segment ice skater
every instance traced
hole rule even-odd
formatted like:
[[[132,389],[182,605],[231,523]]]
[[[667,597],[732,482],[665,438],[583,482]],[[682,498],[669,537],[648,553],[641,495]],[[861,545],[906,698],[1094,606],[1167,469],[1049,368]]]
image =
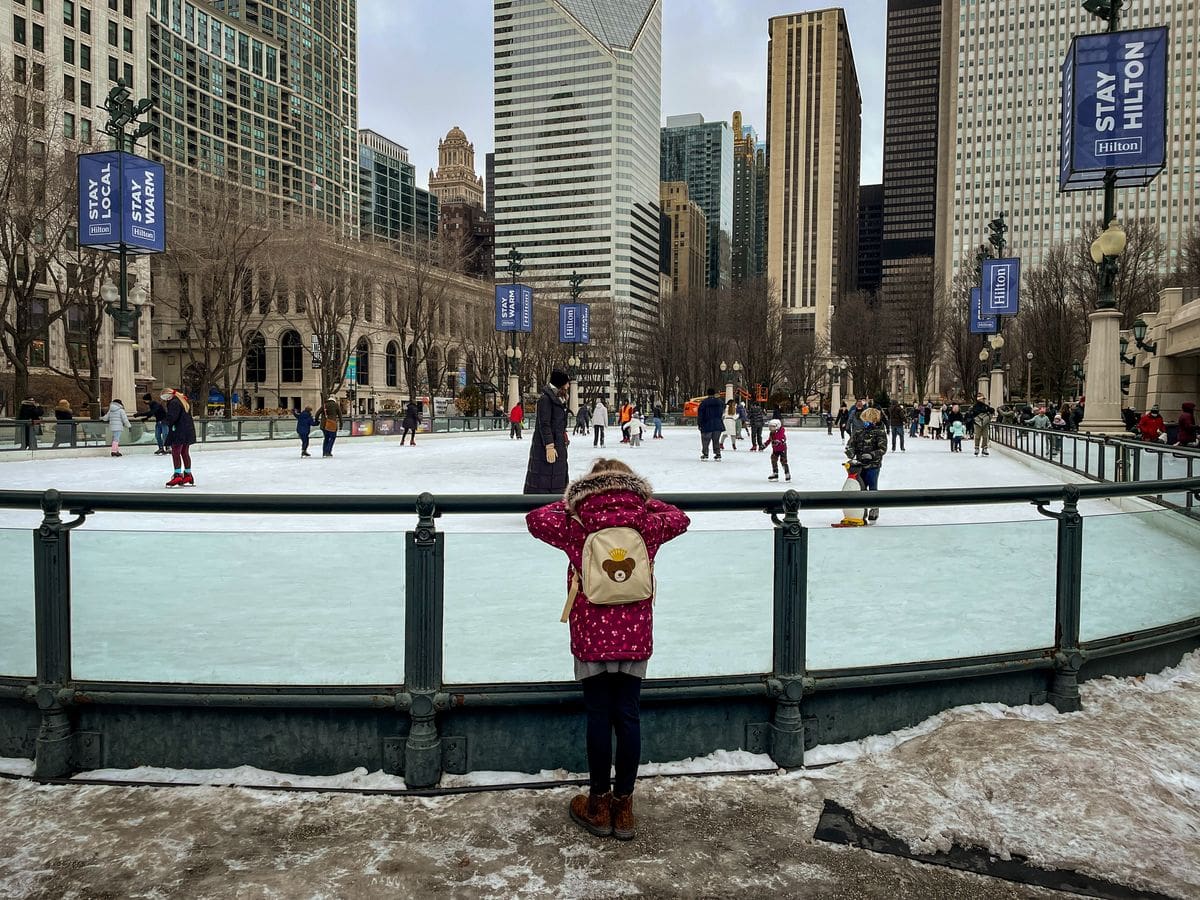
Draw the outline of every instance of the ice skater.
[[[401,445],[404,445],[406,436],[408,437],[410,446],[415,446],[415,435],[421,424],[421,415],[415,402],[410,400],[405,408],[405,413],[402,422]]]
[[[111,441],[111,457],[121,457],[120,443],[123,432],[131,428],[131,423],[120,399],[113,398],[107,411],[100,419],[108,423]]]
[[[331,458],[333,454],[333,447],[342,424],[341,411],[336,397],[330,395],[323,405],[321,427],[323,433],[322,452],[322,458]]]
[[[592,411],[591,420],[594,433],[594,439],[593,446],[605,447],[605,439],[606,427],[608,423],[608,410],[601,398],[597,398]]]
[[[962,452],[962,441],[966,434],[966,428],[961,418],[950,423],[949,432],[950,434],[951,452]]]
[[[311,429],[316,425],[311,405],[306,405],[301,412],[292,411],[297,421],[296,430],[301,442],[301,458],[311,457],[308,451],[310,440]]]
[[[643,416],[640,412],[635,412],[629,423],[630,446],[635,447],[640,447],[645,429],[645,424]]]
[[[639,697],[652,649],[654,584],[650,569],[660,546],[687,531],[690,521],[685,512],[652,497],[650,485],[619,460],[598,459],[588,473],[567,487],[565,498],[531,511],[526,518],[530,535],[567,553],[572,582],[563,619],[569,623],[575,677],[581,682],[587,718],[586,741],[590,789],[570,799],[568,817],[592,835],[628,840],[636,836],[632,799],[641,752]],[[614,781],[612,776],[614,732],[616,744]]]
[[[196,440],[194,423],[190,410],[190,403],[186,395],[174,390],[164,390],[159,398],[165,402],[166,420],[168,425],[167,444],[170,450],[174,467],[173,477],[166,483],[166,487],[193,486],[195,482],[191,469],[190,447]]]
[[[732,450],[736,451],[736,446],[740,425],[735,402],[731,400],[726,403],[724,414],[722,418],[723,431],[720,440],[720,449],[724,451],[726,436],[730,441]]]
[[[781,463],[785,476],[785,480],[790,482],[791,478],[787,455],[787,437],[781,419],[773,418],[767,423],[768,435],[767,440],[771,447],[771,460],[772,473],[767,479],[771,481],[779,481],[779,467]]]

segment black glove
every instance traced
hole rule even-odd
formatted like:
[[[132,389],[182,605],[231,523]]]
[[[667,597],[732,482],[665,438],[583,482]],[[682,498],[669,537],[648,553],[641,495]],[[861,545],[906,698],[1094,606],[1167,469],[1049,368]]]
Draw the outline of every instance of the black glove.
[[[864,453],[859,455],[859,461],[864,464],[869,463],[874,460],[874,453]]]

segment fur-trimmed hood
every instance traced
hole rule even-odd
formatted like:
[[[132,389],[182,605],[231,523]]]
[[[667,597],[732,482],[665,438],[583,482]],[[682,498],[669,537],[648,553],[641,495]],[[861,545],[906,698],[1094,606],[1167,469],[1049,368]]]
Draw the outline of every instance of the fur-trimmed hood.
[[[585,475],[568,485],[563,497],[567,507],[571,512],[576,512],[582,502],[591,497],[601,493],[623,491],[632,493],[640,497],[643,502],[652,497],[652,486],[644,479],[634,474],[615,471],[605,471]]]

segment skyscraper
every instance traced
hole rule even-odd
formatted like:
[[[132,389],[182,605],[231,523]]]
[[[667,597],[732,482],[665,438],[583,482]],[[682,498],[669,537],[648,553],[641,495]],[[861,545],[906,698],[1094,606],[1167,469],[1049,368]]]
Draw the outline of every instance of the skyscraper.
[[[767,100],[767,140],[769,192],[767,215],[767,269],[781,300],[785,328],[827,337],[831,310],[842,294],[855,288],[858,188],[860,165],[861,100],[845,16],[840,8],[775,17],[769,20]]]
[[[661,0],[494,0],[495,219],[497,268],[502,270],[511,247],[523,254],[527,283],[563,289],[573,270],[584,276],[588,297],[612,299],[619,329],[635,343],[657,319],[659,282],[659,129],[661,61]]]
[[[942,136],[954,162],[940,177],[938,234],[940,267],[948,281],[962,266],[973,266],[974,249],[987,241],[987,224],[998,212],[1006,212],[1010,224],[1008,254],[1021,257],[1024,270],[1040,264],[1051,247],[1076,240],[1085,228],[1098,227],[1103,213],[1101,191],[1060,193],[1058,189],[1061,67],[1073,35],[1104,30],[1104,24],[1073,1],[1057,0],[1035,16],[1026,2],[1002,0],[983,6],[963,0],[944,0],[943,45],[948,62],[943,69]],[[1193,3],[1126,3],[1120,14],[1122,29],[1169,25],[1171,51],[1168,63],[1167,126],[1167,167],[1148,187],[1121,189],[1116,192],[1116,216],[1124,225],[1138,218],[1155,223],[1167,250],[1165,267],[1174,270],[1183,239],[1200,223],[1200,137],[1195,111],[1200,104],[1200,69],[1192,48],[1200,36],[1200,7]]]
[[[710,287],[726,286],[730,283],[731,245],[733,226],[733,135],[728,122],[707,122],[698,114],[667,117],[666,126],[661,131],[661,156],[660,177],[662,182],[687,182],[689,196],[706,214],[708,239],[707,280]]]
[[[913,292],[931,292],[934,261],[939,137],[938,119],[941,52],[941,0],[888,0],[885,111],[883,154],[882,265],[882,291],[887,302],[909,305],[914,301]]]
[[[287,87],[291,127],[286,136],[282,153],[294,164],[288,189],[293,200],[323,221],[340,228],[350,236],[358,233],[357,34],[357,0],[310,0],[269,3],[264,0],[212,0],[216,8],[280,43],[288,58],[280,74]],[[252,41],[239,39],[235,50],[227,50],[243,67],[255,66]],[[176,26],[183,34],[191,34],[194,2],[173,0],[172,10],[183,8],[183,21]],[[151,0],[151,5],[166,6],[166,0]]]
[[[732,235],[731,277],[734,284],[763,274],[758,267],[759,197],[759,183],[757,137],[752,128],[743,125],[741,111],[734,111],[732,119],[734,150],[733,230]]]
[[[707,220],[703,210],[690,197],[686,182],[663,182],[661,186],[660,200],[664,222],[662,257],[662,271],[669,276],[673,293],[681,293],[706,287],[708,253]]]
[[[415,166],[410,162],[407,148],[368,128],[359,131],[359,181],[356,192],[359,199],[361,237],[365,240],[375,240],[407,243],[419,239],[431,239],[438,234],[438,198],[415,185]]]
[[[858,291],[875,294],[879,291],[882,279],[882,268],[881,249],[883,233],[884,207],[884,189],[882,184],[860,185],[858,211],[857,264],[856,286]]]

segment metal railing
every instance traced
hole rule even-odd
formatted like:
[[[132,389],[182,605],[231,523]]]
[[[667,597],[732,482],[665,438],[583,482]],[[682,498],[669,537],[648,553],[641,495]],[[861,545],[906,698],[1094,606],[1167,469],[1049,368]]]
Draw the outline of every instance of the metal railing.
[[[440,516],[520,514],[557,498],[549,496],[351,496],[68,493],[0,491],[0,508],[41,509],[42,523],[33,533],[36,676],[0,678],[0,756],[5,734],[31,747],[38,777],[57,777],[82,768],[143,764],[197,767],[234,758],[271,768],[304,772],[314,756],[329,764],[373,764],[403,775],[411,788],[435,785],[444,773],[482,768],[545,767],[547,758],[578,756],[578,717],[563,719],[563,708],[580,703],[578,685],[562,683],[445,684],[446,534],[436,526]],[[71,535],[100,512],[286,515],[415,515],[415,526],[405,532],[403,672],[402,685],[314,686],[87,681],[73,677]],[[1080,640],[1084,524],[1080,501],[1155,493],[1200,493],[1200,477],[1150,484],[1112,483],[875,492],[870,502],[881,508],[1027,503],[1056,523],[1053,643],[1021,651],[857,668],[808,669],[810,530],[800,521],[803,511],[844,508],[844,492],[662,495],[662,499],[690,512],[758,510],[771,518],[773,547],[770,671],[737,676],[650,679],[642,697],[649,713],[665,707],[661,753],[693,755],[731,745],[769,754],[778,766],[803,766],[805,747],[819,739],[844,740],[903,725],[945,707],[990,698],[1013,702],[1050,702],[1061,711],[1078,710],[1080,669],[1108,656],[1168,649],[1200,636],[1200,617],[1089,641]],[[274,718],[248,723],[246,708],[271,708]],[[264,739],[264,730],[283,729],[286,715],[288,741]],[[899,691],[893,704],[883,698],[888,690]]]
[[[1053,464],[1093,480],[1106,483],[1157,482],[1174,479],[1189,479],[1200,476],[1200,449],[1143,441],[1128,437],[1040,429],[1009,424],[992,424],[992,438],[1000,445]],[[1192,492],[1172,498],[1171,492],[1159,492],[1147,496],[1156,502],[1200,518],[1200,506]]]

